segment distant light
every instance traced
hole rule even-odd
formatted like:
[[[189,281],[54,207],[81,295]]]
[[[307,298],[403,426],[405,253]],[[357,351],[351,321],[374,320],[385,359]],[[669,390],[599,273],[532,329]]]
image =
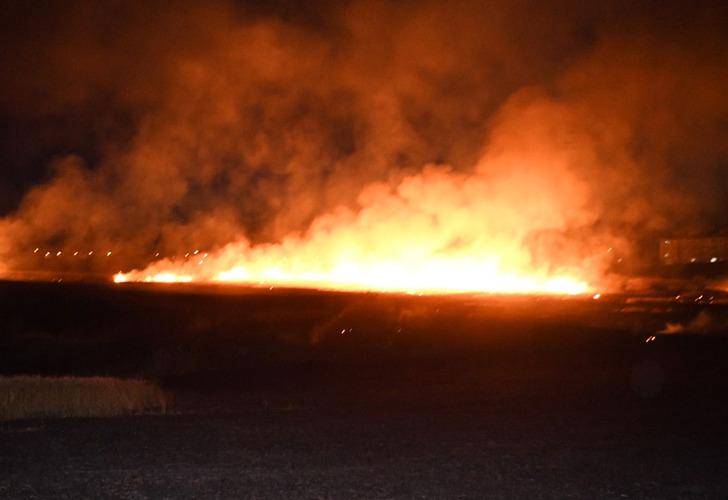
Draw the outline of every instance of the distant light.
[[[48,258],[50,255],[51,254],[50,251],[47,251],[44,256],[46,258]]]
[[[197,248],[196,250],[194,250],[193,254],[196,255],[200,252],[199,251]]]
[[[612,252],[613,248],[611,247],[610,246],[607,250],[607,252]]]
[[[691,263],[695,263],[696,262],[696,258],[694,257],[690,259],[690,261]]]
[[[88,254],[89,256],[93,255],[94,252],[93,251],[89,251]]]
[[[190,253],[189,255],[189,252],[185,254],[185,258],[189,257]]]
[[[710,260],[711,263],[714,263],[718,261],[717,257],[712,257]]]
[[[35,248],[34,252],[32,253],[38,253],[39,249],[40,248]]]
[[[645,339],[645,343],[655,342],[654,341],[656,340],[656,336],[652,335]]]
[[[112,255],[112,251],[108,251],[106,254],[107,258],[108,257]]]
[[[672,242],[670,240],[666,240],[663,242],[667,245],[668,245]]]
[[[73,253],[73,256],[77,256],[79,253],[80,252],[76,251]]]
[[[597,293],[593,295],[593,299],[596,300],[597,300],[601,298],[601,294],[599,293]]]
[[[56,254],[57,257],[61,256],[62,252],[63,251],[58,251]]]
[[[668,258],[670,254],[669,253],[665,253],[664,256],[664,258]]]

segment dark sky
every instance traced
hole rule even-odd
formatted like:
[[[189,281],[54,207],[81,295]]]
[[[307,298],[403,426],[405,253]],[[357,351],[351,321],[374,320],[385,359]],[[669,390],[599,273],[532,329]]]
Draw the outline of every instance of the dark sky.
[[[728,229],[728,92],[728,8],[724,2],[627,1],[586,4],[577,1],[403,2],[50,1],[41,3],[4,1],[0,13],[0,205],[11,247],[27,247],[45,242],[83,244],[132,240],[136,249],[175,245],[193,235],[211,247],[226,243],[237,233],[255,241],[275,240],[290,231],[304,229],[322,213],[356,198],[363,185],[377,181],[393,183],[431,163],[446,164],[459,173],[473,171],[483,153],[506,143],[498,135],[504,121],[521,131],[533,125],[531,109],[553,108],[538,139],[569,152],[569,172],[592,183],[590,229],[628,234],[708,233]],[[578,224],[566,232],[586,231]]]

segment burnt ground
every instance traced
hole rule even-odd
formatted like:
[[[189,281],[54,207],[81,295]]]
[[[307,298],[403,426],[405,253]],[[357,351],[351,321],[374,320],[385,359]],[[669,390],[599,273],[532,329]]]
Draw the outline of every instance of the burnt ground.
[[[111,286],[88,284],[0,283],[0,372],[7,373],[140,375],[158,381],[176,397],[175,411],[171,415],[95,419],[31,420],[0,423],[0,498],[728,498],[728,340],[723,333],[727,306],[655,297],[606,297],[599,300],[478,297],[421,297],[221,288]],[[666,335],[644,342],[668,322],[686,323],[701,314],[711,324],[698,335]]]

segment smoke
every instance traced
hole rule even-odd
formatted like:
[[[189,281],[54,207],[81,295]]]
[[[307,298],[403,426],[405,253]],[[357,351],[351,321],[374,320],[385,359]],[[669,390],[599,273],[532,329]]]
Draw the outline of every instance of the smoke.
[[[337,263],[340,255],[389,260],[402,256],[401,244],[420,254],[494,252],[544,273],[554,269],[584,269],[590,280],[603,274],[607,247],[629,254],[644,235],[713,229],[722,221],[726,183],[720,174],[728,159],[727,122],[728,45],[723,32],[724,7],[707,4],[675,6],[645,2],[627,12],[618,5],[583,6],[578,2],[546,2],[535,7],[526,2],[375,2],[313,3],[303,9],[285,3],[185,2],[171,10],[165,2],[113,2],[103,5],[90,2],[56,3],[39,16],[19,4],[5,7],[18,24],[5,34],[0,109],[11,123],[42,123],[34,143],[52,151],[44,171],[0,224],[0,257],[10,269],[60,268],[112,271],[144,266],[156,256],[171,258],[201,248],[226,261],[235,255],[265,252],[287,259],[304,252]],[[12,164],[34,155],[22,152],[4,154]],[[45,250],[64,251],[60,258],[44,258]],[[87,256],[93,250],[94,258],[71,260],[72,251]]]
[[[657,333],[661,334],[694,334],[699,335],[724,334],[728,329],[728,318],[722,317],[717,317],[704,310],[697,314],[694,318],[689,321],[683,322],[667,322],[664,328]]]

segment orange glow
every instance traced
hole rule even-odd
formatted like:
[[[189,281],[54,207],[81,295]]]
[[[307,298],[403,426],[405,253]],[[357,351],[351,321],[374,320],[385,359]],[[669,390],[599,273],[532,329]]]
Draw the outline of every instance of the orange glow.
[[[188,283],[194,280],[192,276],[173,273],[171,272],[162,272],[151,275],[144,276],[144,278],[140,280],[130,277],[130,274],[125,274],[120,272],[113,276],[114,283],[122,283],[130,281],[140,281],[158,283]]]
[[[580,279],[564,275],[530,274],[500,270],[496,263],[470,258],[441,258],[408,263],[390,262],[361,262],[339,263],[329,268],[311,262],[312,271],[295,271],[301,263],[286,267],[251,262],[223,270],[190,274],[186,265],[167,262],[153,265],[146,270],[114,275],[114,281],[118,283],[130,281],[159,282],[167,283],[201,281],[265,285],[360,291],[378,290],[382,291],[436,293],[474,292],[541,294],[586,294],[590,289],[589,285]],[[156,268],[180,266],[180,271],[155,272]],[[224,254],[220,260],[227,260]]]
[[[533,175],[520,179],[509,178],[503,193],[493,194],[493,180],[484,176],[456,174],[442,167],[428,167],[423,173],[407,178],[394,190],[382,185],[368,186],[358,198],[359,210],[344,208],[317,218],[304,234],[290,234],[278,243],[253,245],[244,240],[231,243],[199,260],[193,252],[186,252],[188,258],[160,260],[143,269],[115,275],[114,282],[218,282],[248,284],[256,286],[281,286],[360,291],[382,291],[416,293],[446,293],[469,292],[536,294],[576,294],[593,293],[583,268],[566,265],[567,257],[555,253],[546,260],[534,261],[532,249],[524,242],[536,231],[559,229],[563,223],[562,208],[544,180]],[[543,206],[553,201],[557,206]]]

